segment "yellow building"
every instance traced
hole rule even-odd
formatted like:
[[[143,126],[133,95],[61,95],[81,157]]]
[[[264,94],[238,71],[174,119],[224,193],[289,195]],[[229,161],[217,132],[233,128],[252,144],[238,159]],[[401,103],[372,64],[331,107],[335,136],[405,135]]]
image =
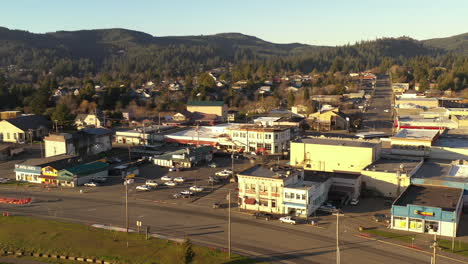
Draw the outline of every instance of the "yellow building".
[[[335,130],[346,129],[348,124],[347,123],[346,116],[340,112],[338,108],[334,108],[329,110],[324,111],[320,111],[309,115],[308,120],[314,130],[324,131]]]
[[[238,179],[239,195],[239,207],[246,210],[259,211],[278,214],[284,214],[284,209],[283,201],[284,199],[284,186],[289,186],[297,183],[303,179],[303,171],[288,167],[266,167],[259,164],[241,172],[237,175]]]
[[[223,101],[189,101],[187,104],[187,111],[192,112],[192,113],[197,112],[205,114],[212,114],[216,115],[222,119],[224,121],[226,120],[227,116],[228,107],[227,106]]]
[[[452,118],[451,119],[458,123],[458,128],[468,128],[468,116],[466,115],[454,115],[450,117]]]
[[[331,172],[341,171],[342,172],[359,172],[380,157],[381,146],[380,142],[373,142],[361,140],[334,138],[312,137],[307,137],[291,143],[290,165],[294,166],[298,166],[308,170]]]
[[[0,141],[7,142],[13,142],[18,143],[27,142],[33,139],[39,139],[43,137],[48,134],[49,121],[43,116],[37,115],[27,115],[0,121]]]
[[[388,197],[398,197],[411,183],[411,176],[416,173],[423,163],[423,159],[407,160],[379,159],[361,171],[362,178],[362,184],[363,188],[369,189],[377,192],[381,195]]]

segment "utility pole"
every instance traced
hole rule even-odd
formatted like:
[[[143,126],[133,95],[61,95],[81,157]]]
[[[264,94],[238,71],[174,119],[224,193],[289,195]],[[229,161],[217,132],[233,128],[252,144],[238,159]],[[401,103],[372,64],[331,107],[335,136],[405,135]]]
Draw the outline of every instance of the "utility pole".
[[[339,264],[340,264],[340,256],[339,239],[339,216],[344,216],[344,214],[340,214],[339,210],[336,210],[334,214],[337,218],[336,219],[336,263]]]
[[[431,264],[436,264],[436,252],[438,244],[437,241],[437,236],[438,235],[434,234],[434,241],[432,243],[433,253]]]
[[[228,258],[231,259],[231,192],[229,189],[228,198]]]
[[[126,231],[128,234],[129,230],[129,225],[128,208],[128,182],[126,177],[125,179],[125,213],[126,221],[125,219],[126,225]]]

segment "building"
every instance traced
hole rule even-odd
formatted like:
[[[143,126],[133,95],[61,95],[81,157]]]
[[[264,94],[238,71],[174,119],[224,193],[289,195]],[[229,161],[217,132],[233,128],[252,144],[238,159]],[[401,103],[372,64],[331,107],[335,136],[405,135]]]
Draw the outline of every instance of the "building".
[[[218,116],[224,123],[225,119],[226,121],[228,108],[227,105],[222,101],[189,101],[187,104],[187,111],[192,112],[192,113],[197,112],[205,114],[212,114]]]
[[[64,154],[75,156],[84,156],[93,155],[111,150],[112,148],[112,137],[114,133],[113,131],[105,128],[85,128],[77,132],[71,133],[53,133],[44,138],[45,148],[45,156],[48,157]]]
[[[420,156],[425,157],[429,156],[431,147],[434,143],[440,136],[440,130],[410,129],[402,129],[396,134],[390,138],[391,150],[391,154],[403,155]]]
[[[417,106],[425,108],[434,108],[439,107],[439,100],[436,98],[427,97],[423,96],[418,96],[415,94],[402,94],[404,95],[397,96],[395,99],[395,106],[404,105],[410,105]]]
[[[468,131],[465,129],[451,129],[449,130],[445,130],[440,136],[437,141],[435,141],[431,148],[430,152],[429,157],[433,159],[454,160],[468,160]]]
[[[301,181],[303,177],[303,171],[288,167],[269,167],[258,165],[256,165],[237,174],[239,191],[239,208],[246,210],[266,212],[276,214],[284,214],[285,210],[284,201],[284,186],[291,186]],[[302,195],[300,199],[302,201]]]
[[[310,114],[308,117],[308,122],[311,126],[311,129],[320,131],[341,130],[349,128],[349,118],[344,113],[340,112],[338,108],[331,109]]]
[[[426,185],[410,185],[398,198],[392,205],[391,214],[391,228],[394,229],[409,231],[420,233],[434,234],[451,237],[456,237],[459,222],[462,211],[462,199],[463,190],[458,188],[443,187]]]
[[[227,137],[220,138],[220,145],[225,149],[242,152],[243,151],[270,154],[281,154],[289,150],[289,143],[291,139],[290,126],[263,126],[247,124],[245,125],[233,125],[225,129]]]
[[[43,177],[42,170],[47,167],[56,167],[61,169],[62,167],[68,165],[77,163],[77,158],[67,155],[59,155],[43,159],[30,159],[20,164],[15,164],[15,172],[17,181],[22,181],[34,183],[49,183],[47,177]],[[46,172],[45,176],[48,176]],[[53,169],[49,169],[49,171]]]
[[[0,121],[0,141],[5,142],[22,143],[27,142],[33,140],[41,139],[49,133],[50,122],[44,116],[38,115],[24,115],[18,117]]]
[[[105,126],[104,117],[96,114],[78,114],[75,119],[75,125],[78,129],[82,129],[87,127],[91,127],[98,128]]]
[[[57,180],[60,186],[64,186],[73,187],[80,186],[86,183],[98,178],[103,179],[107,178],[109,174],[108,171],[108,163],[97,161],[99,162],[95,162],[79,165],[59,171],[57,174]]]
[[[10,119],[15,118],[19,116],[20,116],[21,112],[22,111],[1,111],[0,114],[0,120]]]
[[[411,177],[416,174],[423,163],[423,158],[416,158],[412,160],[406,159],[397,159],[381,158],[371,164],[361,171],[363,188],[373,191],[382,196],[396,198],[411,184]]]
[[[185,129],[168,134],[164,135],[164,141],[168,143],[173,143],[195,145],[204,145],[219,146],[221,140],[220,138],[226,135],[226,129],[232,125],[230,124],[220,124],[213,126],[199,126]]]
[[[423,129],[430,130],[428,129],[436,130],[453,129],[458,128],[458,123],[453,120],[446,118],[437,117],[431,118],[425,118],[421,116],[398,116],[394,122],[394,126],[397,130],[404,129]]]
[[[460,128],[468,128],[468,115],[452,115],[451,118],[453,120],[457,123],[457,127]]]
[[[150,145],[154,144],[158,142],[163,142],[165,135],[171,132],[178,130],[172,126],[151,126],[147,127],[141,127],[133,129],[120,129],[115,132],[115,142],[120,144],[139,145]]]
[[[301,217],[307,217],[312,215],[323,203],[327,201],[328,197],[328,193],[332,182],[332,178],[320,178],[313,181],[299,181],[296,183],[285,186],[284,187],[283,201],[284,213],[289,215],[293,215]]]
[[[354,139],[336,138],[314,137],[308,137],[291,142],[290,163],[293,166],[303,167],[305,170],[309,170],[331,172],[359,172],[370,164],[379,159],[381,150],[381,146],[380,142],[376,142]]]
[[[210,162],[213,158],[213,154],[216,149],[210,146],[201,146],[203,147],[181,149],[176,151],[165,153],[161,155],[155,156],[152,159],[155,165],[165,167],[169,167],[190,168],[204,162]]]

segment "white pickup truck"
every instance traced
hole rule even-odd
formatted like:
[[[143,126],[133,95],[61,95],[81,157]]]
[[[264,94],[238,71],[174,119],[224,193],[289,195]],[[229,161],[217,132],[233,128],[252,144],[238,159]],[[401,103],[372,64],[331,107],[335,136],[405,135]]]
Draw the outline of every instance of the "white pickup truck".
[[[293,224],[293,225],[297,224],[297,222],[296,218],[290,216],[287,216],[279,218],[279,221],[283,223]]]

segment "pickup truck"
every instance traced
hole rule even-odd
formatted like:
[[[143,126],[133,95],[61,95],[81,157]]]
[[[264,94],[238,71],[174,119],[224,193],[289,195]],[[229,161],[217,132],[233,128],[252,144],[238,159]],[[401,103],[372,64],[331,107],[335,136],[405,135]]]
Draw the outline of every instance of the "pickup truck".
[[[289,216],[287,216],[279,218],[279,221],[283,223],[293,224],[293,225],[297,224],[297,219],[293,217]]]

